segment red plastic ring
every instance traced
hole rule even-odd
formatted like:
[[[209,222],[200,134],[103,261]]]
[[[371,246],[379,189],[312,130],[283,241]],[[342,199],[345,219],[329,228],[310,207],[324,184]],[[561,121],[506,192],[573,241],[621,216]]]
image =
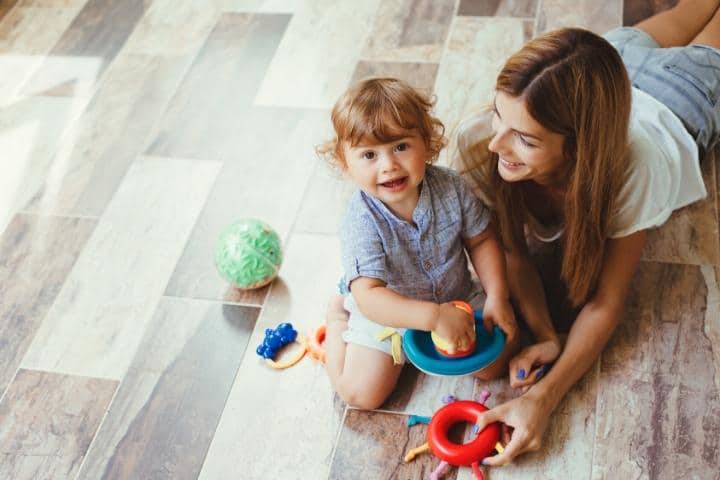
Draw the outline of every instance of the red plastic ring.
[[[484,405],[473,401],[464,400],[450,403],[438,410],[433,416],[430,422],[427,434],[428,443],[434,455],[452,465],[457,466],[470,466],[473,462],[477,462],[489,456],[493,451],[500,437],[500,427],[498,423],[489,424],[472,442],[464,444],[458,444],[448,439],[448,433],[451,427],[461,422],[474,424],[479,414],[488,410]]]

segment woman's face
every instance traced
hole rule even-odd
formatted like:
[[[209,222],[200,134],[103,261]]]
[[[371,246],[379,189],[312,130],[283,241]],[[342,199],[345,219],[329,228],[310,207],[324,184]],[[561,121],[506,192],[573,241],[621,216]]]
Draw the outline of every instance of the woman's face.
[[[505,181],[512,182],[532,180],[541,185],[557,187],[564,177],[567,165],[563,153],[564,136],[548,130],[531,117],[527,110],[523,99],[498,91],[495,98],[492,125],[494,135],[488,148],[499,155],[498,172]]]

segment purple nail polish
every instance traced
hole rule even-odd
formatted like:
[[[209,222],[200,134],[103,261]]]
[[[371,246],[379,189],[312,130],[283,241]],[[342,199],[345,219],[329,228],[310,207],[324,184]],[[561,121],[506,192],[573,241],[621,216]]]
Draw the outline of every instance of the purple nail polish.
[[[479,431],[479,427],[476,423],[475,426],[474,424],[471,430],[471,433],[474,435],[478,433]]]
[[[536,375],[536,379],[538,380],[542,378],[544,376],[545,372],[544,368],[541,368]]]
[[[487,459],[483,459],[481,462],[481,464],[487,466],[488,464],[488,463]]]
[[[525,379],[526,375],[526,372],[524,368],[522,368],[518,370],[516,377],[521,380]]]

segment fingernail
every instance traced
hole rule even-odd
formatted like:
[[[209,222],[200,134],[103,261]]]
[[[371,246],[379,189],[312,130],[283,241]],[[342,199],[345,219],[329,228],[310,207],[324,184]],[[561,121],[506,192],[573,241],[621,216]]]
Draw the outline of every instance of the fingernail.
[[[479,426],[476,424],[472,426],[471,433],[473,434],[477,434],[479,431]]]
[[[545,372],[544,368],[541,368],[536,375],[536,379],[541,379],[545,373]]]
[[[487,466],[488,464],[488,463],[487,459],[483,459],[481,462],[481,464]]]
[[[524,368],[520,368],[522,369],[519,369],[516,376],[517,376],[517,378],[522,380],[525,379],[526,373],[525,369]]]

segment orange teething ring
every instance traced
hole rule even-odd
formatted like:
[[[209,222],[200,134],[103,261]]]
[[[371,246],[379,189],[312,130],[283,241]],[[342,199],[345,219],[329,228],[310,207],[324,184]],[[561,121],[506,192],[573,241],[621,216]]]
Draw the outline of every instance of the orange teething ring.
[[[322,324],[310,335],[307,347],[309,355],[314,359],[324,364],[325,362],[325,351],[321,344],[325,341],[326,333],[326,325]]]

